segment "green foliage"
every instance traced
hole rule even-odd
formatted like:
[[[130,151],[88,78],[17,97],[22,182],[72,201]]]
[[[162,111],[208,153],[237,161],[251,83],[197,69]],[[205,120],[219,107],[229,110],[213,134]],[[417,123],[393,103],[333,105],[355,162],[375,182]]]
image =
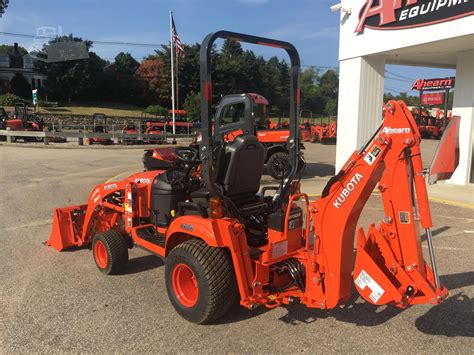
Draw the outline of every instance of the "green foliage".
[[[104,68],[104,90],[103,90],[105,98],[109,101],[127,103],[141,103],[145,100],[142,99],[143,87],[142,82],[136,79],[136,71],[140,64],[134,59],[130,53],[120,52],[115,58],[112,64]]]
[[[155,115],[160,116],[166,116],[168,113],[168,109],[159,105],[149,105],[145,110],[146,113]]]
[[[32,97],[31,87],[29,83],[23,75],[19,73],[17,73],[12,79],[10,83],[11,87],[11,92],[15,95],[16,95],[24,99],[31,99]]]
[[[89,58],[85,59],[43,64],[41,70],[47,73],[47,80],[45,84],[45,94],[51,99],[59,101],[86,100],[94,100],[103,97],[104,90],[103,86],[104,80],[104,74],[103,70],[107,62],[102,59],[95,53],[90,51],[91,42],[85,41],[88,50]],[[59,37],[50,42],[69,41],[82,41],[82,39],[71,35]]]
[[[9,0],[4,0],[0,1],[0,18],[1,18],[9,4]]]
[[[332,70],[327,70],[321,77],[318,70],[314,67],[310,67],[301,73],[300,85],[301,87],[301,107],[311,111],[316,114],[334,115],[337,113],[338,87],[338,76],[336,72]]]
[[[70,100],[85,100],[89,101],[102,100],[148,105],[152,104],[167,108],[171,107],[171,77],[170,46],[163,46],[139,63],[128,53],[119,53],[110,65],[91,51],[92,43],[86,41],[90,57],[86,60],[82,60],[48,64],[43,66],[44,71],[48,76],[45,95],[51,100],[59,101]],[[213,84],[213,103],[217,104],[223,95],[241,93],[258,93],[266,97],[270,104],[269,110],[285,114],[289,113],[290,81],[290,68],[287,62],[274,57],[267,60],[249,50],[243,50],[240,43],[230,40],[226,40],[220,52],[213,46],[211,53]],[[314,115],[321,114],[332,115],[336,113],[337,104],[338,76],[336,72],[329,70],[322,75],[314,68],[309,68],[301,72],[301,108],[312,111]],[[199,63],[200,45],[196,43],[192,45],[183,44],[186,57],[175,60],[177,96],[177,108],[185,108],[192,119],[198,118],[200,114],[199,96],[196,92],[200,89],[200,67]],[[81,40],[71,35],[54,40]]]
[[[12,45],[0,45],[0,54],[4,54],[13,55],[14,53],[14,46]],[[28,54],[28,51],[23,47],[19,46],[19,52],[21,56]]]
[[[187,112],[187,117],[192,120],[201,118],[200,117],[201,113],[200,98],[200,94],[198,93],[191,92],[187,97],[184,102],[183,107]]]
[[[13,106],[17,103],[20,103],[24,101],[19,97],[11,93],[6,93],[8,94],[0,95],[0,106]]]
[[[407,105],[408,106],[415,106],[419,105],[420,101],[419,100],[419,96],[415,96],[409,95],[405,92],[402,92],[394,96],[392,93],[385,93],[384,96],[384,102],[386,102],[390,100],[400,100],[404,101]]]

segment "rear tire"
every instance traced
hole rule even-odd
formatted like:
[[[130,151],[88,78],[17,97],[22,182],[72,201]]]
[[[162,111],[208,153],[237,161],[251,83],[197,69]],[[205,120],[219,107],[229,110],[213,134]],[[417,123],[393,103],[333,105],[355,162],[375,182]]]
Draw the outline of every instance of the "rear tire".
[[[99,270],[108,275],[117,274],[124,270],[125,267],[128,262],[128,249],[126,237],[123,234],[116,230],[109,230],[98,234],[93,238],[92,248],[94,260]]]
[[[289,163],[289,157],[288,153],[284,152],[278,152],[271,155],[267,163],[268,171],[270,176],[275,179],[281,180],[288,171]]]
[[[234,304],[237,296],[237,285],[232,263],[230,256],[226,249],[211,247],[201,240],[193,239],[176,246],[167,257],[165,273],[166,285],[168,296],[173,306],[180,315],[188,321],[200,324],[212,322],[225,315]]]

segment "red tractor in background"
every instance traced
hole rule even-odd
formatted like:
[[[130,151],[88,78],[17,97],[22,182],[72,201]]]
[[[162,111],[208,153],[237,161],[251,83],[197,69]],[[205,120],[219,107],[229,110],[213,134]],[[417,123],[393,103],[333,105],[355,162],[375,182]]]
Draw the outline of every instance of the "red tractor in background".
[[[296,49],[288,42],[224,31],[208,34],[200,47],[202,139],[197,150],[191,147],[175,151],[160,170],[137,173],[121,181],[112,181],[94,187],[86,204],[55,209],[52,230],[48,244],[58,250],[91,246],[97,268],[105,274],[118,274],[126,268],[129,248],[138,247],[165,258],[165,283],[170,302],[183,318],[196,323],[208,323],[224,317],[237,299],[243,307],[253,310],[260,306],[274,308],[297,300],[308,308],[331,309],[350,299],[353,285],[365,301],[376,306],[389,305],[404,308],[417,304],[440,304],[449,294],[441,282],[437,272],[431,232],[432,223],[420,151],[420,137],[414,119],[403,102],[390,101],[385,105],[383,122],[365,144],[355,152],[325,187],[320,198],[310,203],[307,194],[301,192],[297,172],[299,154],[298,109],[300,60]],[[211,54],[214,42],[218,37],[285,49],[291,59],[290,106],[288,146],[290,165],[278,186],[261,188],[265,149],[256,136],[251,114],[253,102],[251,95],[231,95],[223,98],[213,123],[212,114]],[[356,229],[361,211],[377,184],[384,204],[384,217],[379,226],[371,224],[367,231]],[[419,225],[425,230],[431,266],[424,259]],[[357,242],[354,254],[354,239],[357,233]],[[233,134],[234,140],[225,139]]]
[[[40,132],[44,130],[45,126],[43,119],[32,112],[30,112],[27,105],[23,103],[24,104],[15,104],[13,118],[7,118],[5,121],[5,129],[8,128],[12,131],[36,131]],[[40,137],[23,137],[23,141],[27,141],[42,142],[44,138]],[[17,137],[12,136],[12,142],[16,141]]]
[[[122,130],[122,134],[127,135],[134,135],[145,132],[145,125],[140,122],[132,121],[134,122],[128,122],[124,128]],[[135,137],[130,137],[124,136],[124,137],[119,138],[118,143],[125,145],[132,144],[137,144],[142,143]]]
[[[413,114],[415,119],[422,138],[429,139],[440,139],[444,131],[452,116],[452,112],[449,112],[447,116],[444,113],[444,111],[438,108],[436,112],[435,116],[432,116],[427,109],[421,109],[421,111],[417,108],[413,108]]]
[[[98,136],[86,138],[86,144],[90,145],[95,144],[99,144],[106,145],[113,144],[112,139],[105,137],[101,137],[99,134],[108,133],[107,122],[107,116],[102,113],[94,113],[92,116],[92,126],[93,124],[92,131],[94,133],[98,133]]]
[[[321,118],[321,123],[317,124],[311,126],[311,142],[314,143],[319,142],[323,144],[332,143],[336,143],[337,137],[337,119],[336,115],[331,117]]]
[[[167,134],[173,134],[173,125],[172,116],[173,110],[169,110],[168,114],[165,118],[149,121],[146,122],[148,134],[162,134],[165,130]],[[192,122],[187,122],[187,113],[185,110],[181,110],[175,109],[175,126],[176,134],[190,134],[193,126]]]

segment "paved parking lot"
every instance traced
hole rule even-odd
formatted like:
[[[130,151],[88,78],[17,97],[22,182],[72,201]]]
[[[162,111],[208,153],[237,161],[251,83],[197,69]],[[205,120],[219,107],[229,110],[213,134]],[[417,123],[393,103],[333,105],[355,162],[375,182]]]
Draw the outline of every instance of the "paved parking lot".
[[[129,266],[125,275],[106,276],[97,271],[89,249],[59,253],[43,245],[50,232],[53,208],[85,202],[93,186],[115,175],[141,169],[141,149],[57,149],[8,147],[0,146],[0,180],[2,191],[0,206],[0,352],[191,352],[327,352],[395,352],[399,353],[434,352],[471,353],[474,346],[474,261],[474,210],[431,202],[434,224],[434,241],[442,280],[450,290],[450,298],[439,306],[421,305],[403,311],[390,307],[372,307],[356,296],[346,305],[330,311],[312,310],[298,304],[271,310],[261,309],[251,312],[237,307],[219,324],[200,326],[186,322],[177,315],[166,297],[163,261],[137,249],[131,250]],[[306,156],[309,164],[303,185],[306,192],[316,195],[333,172],[335,146],[307,144]],[[377,222],[383,217],[380,196],[373,195],[358,223],[362,226]],[[428,142],[422,147],[425,153],[432,154],[433,143]]]

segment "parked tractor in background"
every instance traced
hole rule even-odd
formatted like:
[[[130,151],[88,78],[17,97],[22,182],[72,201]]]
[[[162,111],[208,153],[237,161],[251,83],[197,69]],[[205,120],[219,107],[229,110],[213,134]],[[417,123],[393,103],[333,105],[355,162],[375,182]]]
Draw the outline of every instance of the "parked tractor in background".
[[[137,137],[127,137],[126,135],[136,135],[140,133],[144,133],[145,131],[145,126],[142,122],[138,121],[132,121],[127,123],[125,127],[122,129],[122,133],[126,136],[121,137],[118,141],[118,143],[123,145],[134,144],[141,144],[141,140],[140,142]]]
[[[311,128],[313,124],[313,114],[311,110],[302,110],[300,111],[299,120],[300,124],[299,125],[300,138],[302,142],[307,142],[311,141]]]
[[[7,118],[5,122],[5,129],[9,129],[12,131],[36,131],[40,132],[44,130],[45,126],[44,121],[41,117],[37,116],[34,112],[30,112],[26,104],[15,104],[14,109],[13,118]],[[21,137],[25,141],[42,142],[44,138],[40,137]],[[12,142],[16,141],[19,137],[12,136]]]
[[[319,142],[323,144],[336,143],[337,137],[337,116],[330,116],[332,117],[321,118],[321,123],[317,124],[311,126],[311,142],[314,143]]]
[[[97,136],[86,138],[86,144],[90,145],[94,144],[98,144],[105,145],[113,144],[113,142],[110,138],[102,137],[101,138],[100,134],[108,133],[107,122],[107,116],[102,113],[94,113],[92,116],[92,132],[97,134]]]
[[[413,114],[422,138],[427,139],[440,139],[448,122],[449,122],[451,116],[449,114],[446,118],[442,109],[438,109],[435,116],[432,116],[429,110],[424,108],[420,109],[416,108],[413,110]]]

